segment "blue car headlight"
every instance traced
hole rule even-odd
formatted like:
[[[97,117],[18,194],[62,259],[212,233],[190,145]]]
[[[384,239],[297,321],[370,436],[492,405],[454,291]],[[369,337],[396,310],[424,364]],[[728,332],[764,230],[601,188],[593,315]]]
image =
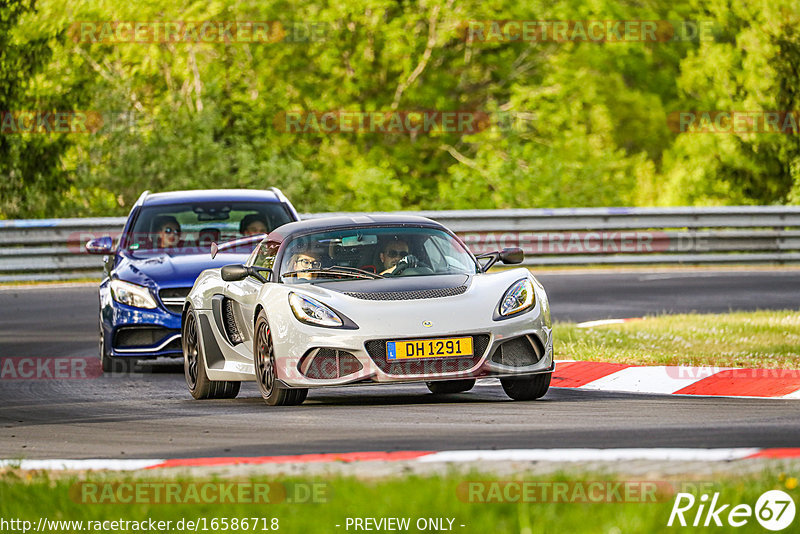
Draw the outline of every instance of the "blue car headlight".
[[[137,308],[152,309],[157,308],[157,304],[149,289],[146,287],[119,280],[111,280],[110,285],[111,295],[116,302]]]
[[[330,327],[340,327],[344,324],[341,318],[331,309],[313,298],[295,293],[290,293],[288,298],[290,306],[296,318],[301,322],[317,326]]]
[[[509,316],[523,311],[533,306],[536,300],[534,289],[532,283],[529,279],[525,278],[514,283],[505,293],[500,303],[498,311],[501,316]]]

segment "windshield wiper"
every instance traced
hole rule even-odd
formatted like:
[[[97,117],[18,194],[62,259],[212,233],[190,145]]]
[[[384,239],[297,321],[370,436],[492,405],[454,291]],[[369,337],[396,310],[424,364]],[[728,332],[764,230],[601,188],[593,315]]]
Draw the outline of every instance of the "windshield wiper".
[[[385,278],[382,275],[361,269],[349,267],[333,266],[332,267],[311,269],[306,269],[290,271],[281,274],[281,276],[296,276],[301,273],[316,274],[329,274],[350,276],[355,278],[366,279],[374,279]]]
[[[321,269],[325,271],[336,272],[343,272],[357,273],[361,274],[366,275],[373,279],[380,279],[385,278],[383,275],[362,269],[353,267],[337,266],[333,266]]]

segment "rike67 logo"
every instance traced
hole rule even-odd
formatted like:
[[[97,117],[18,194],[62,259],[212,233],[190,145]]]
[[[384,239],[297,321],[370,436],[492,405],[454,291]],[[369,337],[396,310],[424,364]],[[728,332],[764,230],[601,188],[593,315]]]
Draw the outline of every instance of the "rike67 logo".
[[[795,504],[791,496],[780,490],[770,490],[760,496],[753,507],[747,504],[740,504],[734,505],[720,502],[720,493],[716,492],[711,496],[704,494],[697,498],[691,493],[677,493],[667,525],[702,527],[714,526],[741,527],[749,523],[754,517],[763,528],[773,531],[785,530],[794,520],[796,511]]]

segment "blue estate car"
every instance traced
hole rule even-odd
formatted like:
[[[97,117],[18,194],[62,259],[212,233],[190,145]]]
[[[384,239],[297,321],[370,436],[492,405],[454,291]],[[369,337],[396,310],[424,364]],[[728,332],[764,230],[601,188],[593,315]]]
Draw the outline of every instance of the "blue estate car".
[[[103,371],[130,371],[139,359],[181,355],[181,314],[184,300],[200,271],[232,263],[242,263],[260,240],[254,239],[252,246],[222,252],[212,259],[210,245],[249,235],[264,234],[285,223],[299,220],[298,214],[287,198],[276,187],[269,190],[205,190],[156,193],[144,192],[132,208],[116,248],[111,237],[103,237],[89,241],[86,245],[88,253],[105,255],[103,280],[99,289],[100,311],[99,315],[100,353]]]

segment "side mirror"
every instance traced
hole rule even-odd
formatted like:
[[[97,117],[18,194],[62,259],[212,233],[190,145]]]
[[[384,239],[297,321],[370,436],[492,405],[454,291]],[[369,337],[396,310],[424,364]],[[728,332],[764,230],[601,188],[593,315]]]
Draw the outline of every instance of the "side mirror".
[[[250,273],[248,268],[241,264],[232,264],[221,267],[221,277],[224,281],[229,282],[241,281],[247,277]]]
[[[93,239],[87,242],[84,249],[90,254],[107,255],[113,253],[113,238],[106,236],[99,238]]]
[[[251,275],[263,283],[267,283],[272,274],[272,270],[268,268],[250,267],[240,264],[232,264],[221,267],[221,277],[224,281],[229,282],[241,281]],[[268,277],[264,277],[263,272],[266,272]]]
[[[499,259],[505,264],[519,264],[523,262],[524,258],[524,251],[520,248],[515,247],[513,248],[505,248],[499,252]]]

